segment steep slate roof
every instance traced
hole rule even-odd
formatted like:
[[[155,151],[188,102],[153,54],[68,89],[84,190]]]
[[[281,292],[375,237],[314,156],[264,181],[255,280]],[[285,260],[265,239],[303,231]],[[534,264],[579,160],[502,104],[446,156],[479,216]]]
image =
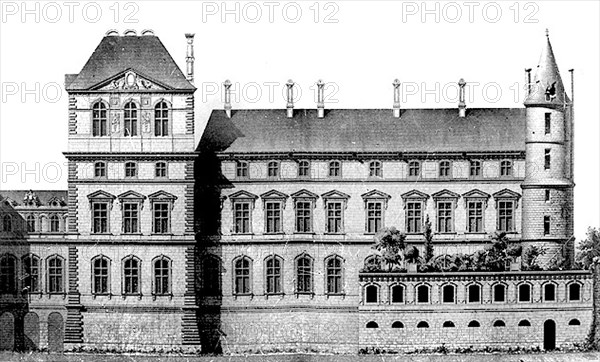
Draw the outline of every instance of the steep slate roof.
[[[195,90],[194,86],[188,81],[158,37],[151,35],[141,36],[105,36],[78,75],[67,75],[65,81],[67,90],[86,90],[123,72],[128,69],[132,69],[143,76],[177,90]]]
[[[56,197],[60,200],[63,200],[66,204],[68,197],[68,192],[65,190],[33,190],[33,192],[39,199],[41,203],[41,206],[48,206],[51,199]],[[8,198],[17,202],[19,204],[16,206],[24,206],[24,199],[25,195],[30,191],[28,190],[0,190],[0,200],[2,201]]]
[[[531,91],[524,103],[526,106],[531,105],[551,106],[560,107],[566,103],[570,103],[570,99],[566,94],[549,38],[548,34],[546,34],[546,41],[538,63],[535,75],[534,82],[531,86]],[[548,99],[546,97],[546,93],[554,95]]]
[[[338,109],[326,110],[324,118],[317,118],[317,110],[295,110],[294,118],[286,118],[286,110],[233,110],[231,119],[227,118],[223,110],[213,110],[199,145],[199,152],[207,149],[228,153],[281,153],[296,152],[300,153],[353,152],[462,152],[525,151],[525,108],[468,109],[466,118],[458,117],[458,108],[446,109],[403,109],[400,118],[394,118],[392,109]]]

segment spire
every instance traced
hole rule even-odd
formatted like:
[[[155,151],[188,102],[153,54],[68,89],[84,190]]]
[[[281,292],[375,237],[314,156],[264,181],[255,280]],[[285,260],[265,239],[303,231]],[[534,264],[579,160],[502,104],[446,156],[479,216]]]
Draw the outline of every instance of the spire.
[[[527,107],[535,105],[542,106],[552,106],[550,107],[562,106],[566,103],[570,102],[565,92],[564,87],[554,55],[550,41],[548,29],[546,29],[546,40],[536,71],[534,81],[530,88],[531,90],[524,103]]]

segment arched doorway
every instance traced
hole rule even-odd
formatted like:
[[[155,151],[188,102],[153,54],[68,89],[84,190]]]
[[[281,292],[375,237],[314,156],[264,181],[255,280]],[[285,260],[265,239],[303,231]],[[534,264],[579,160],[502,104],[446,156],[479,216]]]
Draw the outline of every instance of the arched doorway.
[[[14,350],[14,316],[9,312],[4,312],[0,317],[0,350]]]
[[[556,323],[552,320],[546,320],[544,323],[544,349],[547,350],[554,350],[556,347]]]
[[[63,351],[64,329],[63,331],[63,318],[61,314],[56,312],[54,312],[49,315],[48,320],[48,348],[49,352],[57,352],[62,353]]]
[[[25,315],[24,322],[24,334],[25,338],[24,347],[26,350],[33,351],[37,350],[39,347],[40,334],[39,323],[39,318],[37,314],[33,312],[30,312]]]

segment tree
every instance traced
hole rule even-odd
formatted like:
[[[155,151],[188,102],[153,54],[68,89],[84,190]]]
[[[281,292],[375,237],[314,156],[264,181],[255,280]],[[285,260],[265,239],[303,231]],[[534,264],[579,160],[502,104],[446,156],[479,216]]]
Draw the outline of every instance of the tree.
[[[416,247],[411,245],[406,249],[404,254],[407,262],[411,263],[415,263],[418,261],[419,255],[419,251]]]
[[[585,269],[588,269],[600,261],[600,231],[595,228],[589,227],[587,233],[587,237],[585,240],[581,241],[578,247],[579,250],[576,257],[576,260],[579,266]]]
[[[434,255],[433,240],[433,234],[429,217],[427,214],[425,224],[425,228],[423,234],[425,238],[424,251],[424,258],[426,263],[427,263],[432,259]]]
[[[388,267],[388,271],[392,270],[393,266],[398,265],[401,259],[401,255],[400,251],[405,248],[405,242],[406,235],[394,227],[384,229],[375,236],[375,244],[373,248],[379,251],[384,261]]]

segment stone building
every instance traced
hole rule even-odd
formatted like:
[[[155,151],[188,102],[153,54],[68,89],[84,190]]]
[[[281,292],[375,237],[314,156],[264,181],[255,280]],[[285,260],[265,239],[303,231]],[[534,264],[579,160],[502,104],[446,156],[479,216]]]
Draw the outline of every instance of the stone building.
[[[331,352],[352,353],[373,348],[398,351],[424,347],[535,347],[569,346],[584,341],[592,319],[592,275],[580,270],[427,273],[402,270],[371,272],[365,267],[378,258],[372,247],[375,234],[391,226],[406,234],[406,243],[423,250],[425,220],[432,220],[436,258],[477,252],[490,245],[489,234],[501,230],[513,241],[545,248],[542,264],[548,266],[573,257],[573,170],[572,100],[567,96],[548,39],[522,109],[466,108],[464,81],[460,80],[460,102],[457,109],[403,109],[400,103],[400,82],[393,82],[394,102],[392,109],[324,109],[323,83],[319,81],[317,109],[294,109],[294,83],[289,81],[287,109],[235,110],[230,102],[230,83],[225,83],[225,109],[213,111],[198,145],[194,136],[193,34],[186,34],[188,44],[185,74],[151,30],[107,33],[79,74],[66,75],[65,84],[69,99],[68,191],[1,191],[0,268],[0,346],[4,349],[69,349],[87,348],[146,351],[176,349],[207,352]]]

